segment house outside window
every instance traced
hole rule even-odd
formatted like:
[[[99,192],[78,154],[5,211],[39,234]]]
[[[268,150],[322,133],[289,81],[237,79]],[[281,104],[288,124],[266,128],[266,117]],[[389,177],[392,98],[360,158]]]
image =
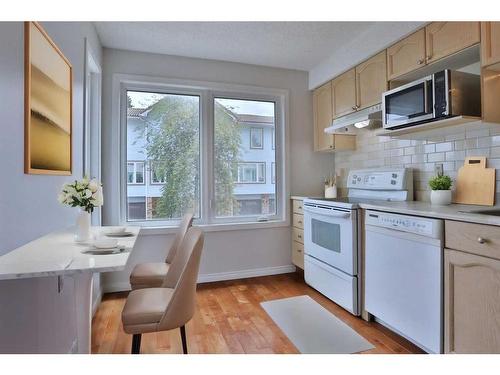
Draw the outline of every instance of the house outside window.
[[[271,183],[274,184],[276,183],[276,176],[275,178],[276,167],[275,162],[272,162],[271,165]]]
[[[197,222],[208,224],[220,222],[251,222],[264,215],[271,219],[283,219],[283,187],[270,180],[277,173],[268,167],[281,169],[283,148],[281,144],[284,133],[276,134],[276,122],[280,123],[278,130],[283,131],[283,97],[279,96],[253,95],[251,99],[242,99],[246,94],[218,96],[216,91],[178,88],[161,90],[157,87],[137,86],[133,83],[122,85],[125,102],[122,102],[122,111],[126,111],[126,165],[127,187],[122,203],[127,206],[121,211],[124,221],[163,222],[178,221],[186,211],[194,211]],[[208,118],[201,114],[212,113],[214,117]],[[211,197],[215,197],[214,204],[209,204]],[[271,147],[276,141],[278,150]],[[212,107],[209,111],[207,105]]]

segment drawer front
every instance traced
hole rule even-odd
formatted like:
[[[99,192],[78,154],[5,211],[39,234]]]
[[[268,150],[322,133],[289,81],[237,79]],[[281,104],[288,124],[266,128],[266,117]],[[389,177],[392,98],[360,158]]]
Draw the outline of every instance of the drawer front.
[[[304,227],[304,216],[300,214],[295,214],[294,212],[293,217],[293,226],[297,228],[303,229]]]
[[[304,269],[304,245],[301,243],[294,241],[292,241],[292,260],[293,264],[299,267],[299,268]]]
[[[292,230],[292,236],[293,240],[301,243],[302,245],[304,242],[304,231],[301,229],[293,227]]]
[[[500,259],[500,228],[496,226],[460,222],[447,220],[445,223],[445,243],[447,248],[464,251],[470,253],[481,255],[497,259]]]
[[[303,214],[304,213],[303,208],[303,201],[301,200],[293,200],[293,213]]]

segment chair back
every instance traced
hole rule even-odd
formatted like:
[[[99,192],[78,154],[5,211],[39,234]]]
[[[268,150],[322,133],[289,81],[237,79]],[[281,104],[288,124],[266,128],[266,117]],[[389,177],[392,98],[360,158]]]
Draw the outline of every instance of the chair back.
[[[173,283],[177,277],[174,288],[174,292],[167,308],[159,324],[159,330],[168,330],[182,326],[190,320],[194,315],[196,303],[196,288],[199,270],[199,266],[204,242],[204,236],[202,231],[197,228],[190,228],[182,242],[179,253],[170,267],[163,285],[167,287],[173,287],[164,284]]]
[[[171,265],[183,240],[188,230],[192,226],[193,218],[193,213],[186,213],[183,217],[179,228],[176,233],[174,241],[167,255],[165,262]]]

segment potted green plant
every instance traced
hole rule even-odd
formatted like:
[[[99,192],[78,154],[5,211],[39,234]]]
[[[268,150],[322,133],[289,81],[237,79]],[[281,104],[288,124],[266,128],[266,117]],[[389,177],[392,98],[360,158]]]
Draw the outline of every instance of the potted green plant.
[[[429,185],[431,189],[431,203],[437,205],[449,205],[452,199],[451,188],[452,184],[452,180],[449,176],[445,175],[437,176],[432,177],[429,181]]]

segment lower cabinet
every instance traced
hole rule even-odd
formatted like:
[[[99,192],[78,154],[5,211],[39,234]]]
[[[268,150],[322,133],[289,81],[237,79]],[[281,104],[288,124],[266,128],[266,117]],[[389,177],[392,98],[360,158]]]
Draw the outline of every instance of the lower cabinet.
[[[444,345],[446,353],[500,353],[500,260],[446,248],[444,265],[445,283],[444,303],[445,311],[445,340]]]
[[[300,199],[292,199],[292,254],[292,263],[299,268],[304,269],[304,224],[303,205],[303,201]]]

